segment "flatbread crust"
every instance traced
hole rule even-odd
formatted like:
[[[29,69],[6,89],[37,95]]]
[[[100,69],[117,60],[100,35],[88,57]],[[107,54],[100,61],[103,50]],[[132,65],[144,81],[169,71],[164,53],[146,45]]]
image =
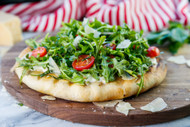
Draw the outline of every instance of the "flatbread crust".
[[[95,82],[89,85],[83,86],[76,83],[72,83],[66,80],[57,80],[51,77],[43,77],[41,78],[36,76],[32,76],[28,74],[28,75],[24,76],[22,82],[32,89],[42,93],[50,95],[55,97],[73,101],[84,102],[105,101],[117,99],[120,99],[134,95],[136,95],[138,91],[139,87],[137,84],[140,80],[141,79],[135,80],[137,79],[129,80],[123,80],[119,78],[115,81],[105,84],[103,84],[99,82]],[[146,91],[160,84],[164,79],[166,75],[167,69],[164,62],[160,60],[157,65],[158,66],[152,67],[151,66],[150,71],[148,71],[144,76],[144,87],[141,92],[141,93]],[[14,70],[20,79],[23,69],[22,67],[18,67],[17,68],[18,64],[15,64]],[[23,50],[19,56],[20,58],[22,57],[29,52],[30,52],[30,48],[27,48]]]

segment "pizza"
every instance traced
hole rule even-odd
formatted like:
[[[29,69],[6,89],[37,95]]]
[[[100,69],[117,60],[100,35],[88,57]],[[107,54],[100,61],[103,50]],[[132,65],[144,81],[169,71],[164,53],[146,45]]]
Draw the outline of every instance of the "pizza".
[[[132,30],[125,24],[122,26],[114,26],[95,20],[91,22],[85,18],[83,22],[75,20],[73,20],[69,23],[63,23],[63,25],[59,32],[54,36],[47,35],[39,42],[35,39],[26,40],[28,47],[22,51],[16,59],[16,63],[13,69],[20,79],[20,83],[24,83],[30,88],[39,92],[59,98],[73,101],[84,102],[105,101],[110,100],[121,99],[135,95],[137,96],[142,93],[160,84],[164,79],[166,75],[167,69],[166,65],[160,57],[160,52],[157,47],[148,45],[147,40],[142,37],[142,33],[138,33]]]

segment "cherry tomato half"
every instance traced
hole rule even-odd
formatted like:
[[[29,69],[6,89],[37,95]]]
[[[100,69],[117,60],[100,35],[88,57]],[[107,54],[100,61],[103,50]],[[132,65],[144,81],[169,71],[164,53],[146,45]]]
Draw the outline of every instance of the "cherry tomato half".
[[[80,55],[78,59],[74,60],[72,64],[73,68],[79,71],[82,71],[84,69],[88,69],[92,67],[94,63],[95,59],[94,56],[84,55]]]
[[[117,45],[108,43],[103,45],[105,46],[103,47],[108,47],[112,49],[112,50],[116,50],[116,46]]]
[[[42,57],[46,55],[47,53],[47,51],[45,47],[39,47],[35,49],[32,51],[32,56],[37,57],[37,56],[39,53],[41,58]]]
[[[148,51],[147,56],[152,57],[154,57],[159,56],[160,52],[158,48],[154,46],[152,46],[148,48],[147,53]]]

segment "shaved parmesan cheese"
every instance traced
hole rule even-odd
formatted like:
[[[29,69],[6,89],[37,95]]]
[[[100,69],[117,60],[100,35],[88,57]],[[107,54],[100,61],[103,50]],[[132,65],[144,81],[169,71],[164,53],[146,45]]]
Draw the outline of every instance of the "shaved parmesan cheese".
[[[157,65],[157,61],[156,58],[150,58],[151,61],[153,65]]]
[[[73,44],[76,48],[77,47],[79,42],[83,39],[82,38],[81,36],[78,36],[74,39]]]
[[[101,83],[106,84],[106,81],[104,77],[100,77],[99,80],[100,78],[99,82],[103,82]]]
[[[84,27],[84,29],[86,34],[88,34],[93,33],[95,38],[98,38],[100,36],[101,32],[99,32],[96,30],[92,28],[87,25]]]
[[[89,20],[86,18],[84,18],[82,24],[84,26],[86,26],[88,24]]]
[[[46,95],[44,96],[42,96],[41,99],[44,100],[56,100],[56,98],[52,96]]]
[[[93,104],[97,106],[102,108],[107,107],[113,107],[117,104],[123,100],[113,100],[113,101],[99,102],[93,102]]]
[[[49,61],[50,69],[53,70],[54,73],[58,75],[62,74],[61,73],[59,69],[59,68],[55,62],[52,57],[49,57]]]
[[[186,63],[189,68],[190,66],[190,60],[187,60]]]
[[[118,44],[116,48],[125,49],[123,48],[128,48],[130,46],[131,42],[131,41],[127,39],[127,40],[122,41],[120,44]]]
[[[119,102],[119,103],[116,107],[116,111],[117,111],[126,115],[128,115],[129,110],[134,110],[135,108],[131,106],[131,104],[127,102]]]
[[[36,71],[45,72],[49,69],[45,68],[45,69],[41,66],[33,66],[33,67],[32,71]]]
[[[160,111],[167,107],[167,105],[162,98],[159,97],[157,98],[148,104],[142,107],[139,108],[142,110],[144,110],[154,112]]]
[[[87,79],[85,79],[85,83],[88,85],[91,83],[98,81],[97,80],[91,76],[89,75]]]
[[[186,62],[186,60],[184,56],[182,55],[178,55],[180,56],[173,56],[168,58],[167,61],[168,61],[178,64],[185,64]]]
[[[22,57],[21,58],[22,61],[24,59],[27,60],[26,56],[29,55],[30,58],[32,54],[32,52],[29,52],[26,54]]]
[[[136,78],[132,76],[131,76],[128,74],[129,75],[123,74],[121,76],[123,80],[132,80]]]

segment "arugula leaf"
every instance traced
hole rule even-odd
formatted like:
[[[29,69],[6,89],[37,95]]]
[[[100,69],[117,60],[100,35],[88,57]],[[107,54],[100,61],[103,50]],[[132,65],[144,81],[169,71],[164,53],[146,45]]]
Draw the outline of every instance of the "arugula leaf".
[[[20,86],[21,85],[23,77],[27,74],[30,68],[30,67],[27,66],[23,68],[23,71],[19,81]]]
[[[111,69],[109,67],[109,63],[105,60],[107,59],[103,59],[101,64],[102,66],[102,74],[105,79],[105,80],[107,84],[110,80],[110,78],[111,74],[110,76],[111,72]]]
[[[139,88],[138,91],[136,95],[137,97],[139,95],[141,91],[144,86],[144,74],[142,66],[141,65],[140,70],[141,76],[140,81],[141,82],[136,84],[140,87]]]
[[[84,80],[83,76],[76,73],[73,73],[73,75],[71,81],[71,82],[83,84],[84,86]]]
[[[112,59],[114,67],[117,71],[118,72],[118,76],[121,76],[124,72],[125,71],[127,66],[129,63],[128,61],[124,59],[119,62],[118,62],[116,58],[114,58]]]
[[[36,41],[36,39],[29,39],[31,40],[26,40],[25,43],[32,49],[37,49],[35,48],[39,47],[39,45]]]

